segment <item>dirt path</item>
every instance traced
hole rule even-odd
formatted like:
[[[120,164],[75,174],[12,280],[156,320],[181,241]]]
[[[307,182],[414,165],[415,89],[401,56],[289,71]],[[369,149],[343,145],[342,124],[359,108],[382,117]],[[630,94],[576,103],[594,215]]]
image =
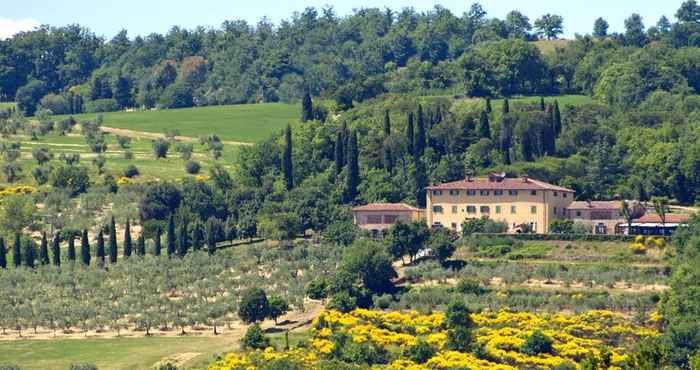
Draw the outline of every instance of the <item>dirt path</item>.
[[[99,128],[104,132],[113,134],[132,138],[145,139],[154,139],[163,138],[167,137],[164,134],[132,130],[107,127],[103,126]],[[251,146],[255,144],[251,143],[237,141],[222,141],[222,144],[228,145],[245,146]],[[191,142],[198,142],[200,139],[186,136],[176,136],[175,139],[180,141]]]

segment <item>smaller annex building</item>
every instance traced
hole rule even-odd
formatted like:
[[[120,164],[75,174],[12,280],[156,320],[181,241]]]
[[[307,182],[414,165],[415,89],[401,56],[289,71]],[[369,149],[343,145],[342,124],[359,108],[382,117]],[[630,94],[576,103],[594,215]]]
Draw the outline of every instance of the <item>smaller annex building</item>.
[[[588,225],[592,234],[607,235],[617,234],[621,233],[619,225],[625,222],[624,218],[620,213],[620,201],[574,201],[566,209],[568,219],[578,222]]]
[[[691,216],[687,214],[667,214],[663,223],[660,216],[656,214],[646,214],[640,218],[633,220],[631,225],[621,224],[620,228],[624,230],[627,235],[643,235],[666,236],[672,235],[679,227],[687,223]]]
[[[384,230],[389,228],[398,221],[409,222],[420,220],[423,218],[423,211],[419,209],[404,203],[371,203],[366,205],[356,207],[352,209],[355,224],[361,229],[377,234]]]

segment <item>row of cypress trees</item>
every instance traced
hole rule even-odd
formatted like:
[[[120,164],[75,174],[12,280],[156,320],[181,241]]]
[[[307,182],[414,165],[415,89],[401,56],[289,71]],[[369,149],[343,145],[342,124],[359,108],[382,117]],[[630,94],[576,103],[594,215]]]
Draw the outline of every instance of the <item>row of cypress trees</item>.
[[[12,247],[12,263],[14,267],[24,266],[34,268],[37,262],[42,265],[52,264],[59,268],[61,264],[61,233],[56,233],[51,242],[51,253],[49,253],[48,238],[44,231],[37,254],[33,240],[27,239],[23,240],[20,233],[16,233],[14,243]],[[188,236],[187,223],[182,224],[179,230],[179,236],[176,236],[175,217],[171,215],[167,227],[166,251],[168,256],[176,256],[184,257],[189,251],[190,243],[194,250],[199,250],[203,247],[200,242],[191,243]],[[103,230],[98,231],[94,253],[96,262],[100,266],[104,266],[107,259],[111,265],[118,262],[118,250],[116,236],[116,226],[114,217],[112,217],[109,227],[109,236],[107,250]],[[130,258],[134,253],[139,256],[146,255],[146,241],[143,233],[137,238],[135,250],[130,231],[130,222],[127,218],[124,231],[123,258]],[[92,258],[91,248],[87,229],[83,230],[80,237],[80,260],[82,264],[87,266],[91,264]],[[216,241],[212,222],[207,222],[204,235],[207,251],[211,256],[216,252]],[[78,258],[75,243],[75,237],[72,235],[67,238],[67,260],[73,263]],[[161,230],[157,229],[153,238],[153,244],[152,255],[161,256],[161,242],[162,234]],[[7,268],[7,256],[8,250],[4,239],[0,236],[0,268]]]

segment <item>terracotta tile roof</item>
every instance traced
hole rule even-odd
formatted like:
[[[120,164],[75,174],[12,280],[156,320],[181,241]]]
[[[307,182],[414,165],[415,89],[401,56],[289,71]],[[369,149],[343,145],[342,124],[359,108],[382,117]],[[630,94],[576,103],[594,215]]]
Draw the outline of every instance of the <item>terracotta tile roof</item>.
[[[691,215],[685,214],[667,214],[665,222],[668,223],[686,223],[689,219]],[[633,220],[634,223],[661,223],[661,218],[656,214],[650,213],[645,215],[640,218]]]
[[[593,201],[589,202],[585,201],[573,201],[566,209],[577,210],[589,209],[596,210],[619,210],[622,204],[618,201]]]
[[[422,211],[419,209],[411,206],[404,203],[372,203],[365,205],[356,207],[351,210],[354,211],[378,211],[376,212],[385,211],[383,212],[389,211],[394,212],[398,211],[411,212]]]
[[[574,192],[573,190],[529,178],[504,178],[480,177],[473,178],[426,187],[427,190],[549,190],[567,192]]]

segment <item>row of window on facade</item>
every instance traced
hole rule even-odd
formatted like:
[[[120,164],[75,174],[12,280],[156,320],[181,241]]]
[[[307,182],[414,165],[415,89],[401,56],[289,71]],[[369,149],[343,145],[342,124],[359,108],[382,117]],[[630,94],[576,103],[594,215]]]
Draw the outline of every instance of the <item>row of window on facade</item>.
[[[490,196],[492,191],[488,190],[480,190],[478,192],[480,196]],[[449,190],[449,195],[454,196],[459,196],[462,192],[459,190]],[[477,196],[477,190],[466,190],[466,196]],[[494,196],[502,196],[505,194],[505,190],[494,190],[493,193]],[[519,196],[519,190],[508,190],[508,196]],[[438,196],[443,195],[443,190],[433,190],[431,195]],[[530,195],[535,196],[539,195],[537,190],[530,190]],[[561,195],[564,198],[568,198],[568,194],[566,192],[562,192]],[[559,197],[560,193],[555,191],[553,194],[554,197]]]
[[[463,213],[466,210],[466,213],[471,214],[477,214],[477,206],[467,206],[466,209],[462,209]],[[491,214],[491,206],[480,206],[478,211],[482,214]],[[432,207],[433,214],[434,213],[442,214],[445,211],[441,205],[436,205]],[[494,206],[495,214],[502,214],[502,208],[499,204],[498,206]],[[459,206],[453,205],[451,209],[453,214],[459,214]],[[517,206],[512,205],[514,206],[510,206],[510,214],[517,214]],[[530,210],[531,214],[537,214],[537,206],[530,206]],[[556,206],[555,208],[555,215],[556,213]]]

